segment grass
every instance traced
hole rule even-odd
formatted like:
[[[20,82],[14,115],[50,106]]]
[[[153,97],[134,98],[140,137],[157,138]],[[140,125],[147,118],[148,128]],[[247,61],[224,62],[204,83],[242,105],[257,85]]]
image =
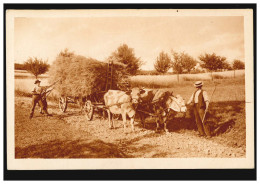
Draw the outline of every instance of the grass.
[[[207,91],[208,93],[209,99],[214,90],[216,84],[216,89],[213,96],[210,100],[215,102],[236,101],[245,101],[245,79],[242,77],[239,77],[235,78],[218,79],[214,80],[214,82],[210,80],[207,80],[203,81],[204,85],[203,89]],[[183,81],[179,83],[175,82],[170,85],[161,84],[160,86],[158,85],[153,86],[147,85],[135,85],[139,87],[156,88],[165,88],[170,91],[172,91],[175,95],[179,94],[187,101],[195,90],[194,85],[194,81]]]
[[[211,81],[204,81],[204,85],[203,89],[207,91],[209,97],[210,99],[212,94],[214,90],[213,98],[209,100],[212,101],[216,102],[235,101],[245,101],[245,84],[244,79],[238,78],[234,79],[220,79],[215,81],[215,83]],[[170,88],[167,89],[171,90],[174,94],[180,94],[187,101],[195,90],[193,86],[194,82],[189,81],[185,81],[185,82],[178,84],[177,82],[174,87]],[[215,90],[215,85],[216,83],[216,88]]]
[[[16,89],[15,92],[15,96],[20,97],[32,97],[32,94],[28,92],[26,92],[20,89]]]
[[[212,126],[212,129],[214,129],[215,135],[214,140],[222,144],[233,147],[246,147],[246,133],[245,112],[245,102],[236,101],[232,102],[226,101],[228,102],[222,102],[214,103],[211,105],[209,117],[208,119]]]
[[[210,105],[209,111],[206,116],[206,123],[210,126],[212,136],[211,140],[227,146],[230,147],[239,147],[245,149],[246,147],[246,134],[245,111],[245,102],[241,101],[229,101],[225,102],[212,102]],[[172,121],[174,123],[169,123],[169,131],[178,132],[184,134],[196,129],[196,125],[194,121],[194,117],[191,108],[187,108],[189,109],[184,120],[180,117],[174,117]]]
[[[139,75],[131,77],[131,85],[134,87],[138,87],[157,88],[169,88],[174,87],[177,85],[179,85],[177,75]],[[180,73],[179,78],[181,85],[185,82],[188,81],[192,81],[192,82],[200,80],[205,81],[211,81],[211,73],[200,73],[198,74],[181,74]],[[213,78],[216,79],[230,79],[234,78],[234,72],[232,71],[227,71],[223,72],[213,72]],[[236,71],[236,78],[244,78],[245,75],[244,70],[240,70]]]

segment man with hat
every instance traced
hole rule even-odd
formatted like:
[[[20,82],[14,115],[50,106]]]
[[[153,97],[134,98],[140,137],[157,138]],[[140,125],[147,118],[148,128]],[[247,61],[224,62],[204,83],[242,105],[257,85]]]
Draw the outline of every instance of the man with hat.
[[[30,115],[30,120],[33,116],[35,107],[37,103],[40,105],[42,111],[49,116],[51,116],[47,111],[47,102],[44,102],[42,98],[42,96],[47,89],[54,85],[55,84],[53,84],[49,86],[40,86],[41,81],[37,79],[34,83],[35,84],[35,88],[34,86],[32,93],[33,94],[32,99],[32,107]]]
[[[191,104],[193,108],[195,119],[199,133],[199,135],[204,136],[204,135],[211,136],[211,134],[208,126],[207,125],[204,120],[205,118],[205,113],[208,109],[209,103],[207,92],[202,89],[203,84],[202,81],[196,81],[194,85],[196,89],[196,90],[192,95],[188,102],[187,101],[187,105]],[[204,122],[202,122],[203,120]]]

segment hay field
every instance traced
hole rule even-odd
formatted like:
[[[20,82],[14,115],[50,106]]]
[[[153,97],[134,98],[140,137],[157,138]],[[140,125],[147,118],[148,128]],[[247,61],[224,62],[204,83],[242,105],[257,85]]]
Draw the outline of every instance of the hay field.
[[[141,86],[151,88],[159,88],[163,87],[167,88],[174,87],[178,82],[177,75],[137,75],[139,76],[135,76],[131,77],[131,84],[134,86]],[[200,73],[198,74],[180,74],[179,77],[180,82],[182,85],[184,81],[198,81],[196,80],[210,81],[211,79],[211,73]],[[226,71],[224,72],[213,72],[213,75],[214,79],[227,79],[234,78],[234,71]],[[246,71],[242,70],[238,70],[236,71],[235,72],[235,77],[244,77]]]
[[[219,102],[240,101],[245,101],[245,79],[242,77],[236,78],[222,79],[218,79],[213,82],[211,80],[205,81],[203,81],[204,85],[203,89],[207,91],[208,93],[209,98],[211,97],[212,93],[215,89],[212,99],[210,99],[210,101],[215,102]],[[180,94],[187,102],[191,95],[196,89],[194,87],[194,81],[184,81],[181,83],[174,83],[174,85],[170,88],[166,88],[171,91],[175,94]],[[215,88],[216,85],[216,90]]]
[[[177,75],[158,75],[160,76],[152,75],[147,75],[133,76],[131,79],[131,86],[134,87],[157,88],[165,88],[171,91],[175,94],[180,94],[187,102],[191,95],[195,90],[193,86],[195,81],[199,80],[203,81],[204,85],[204,89],[208,92],[209,97],[210,97],[216,85],[216,89],[214,95],[212,99],[209,99],[213,102],[217,102],[240,101],[245,101],[245,70],[238,70],[236,72],[236,76],[234,79],[234,71],[216,72],[212,73],[215,78],[212,82],[210,73],[190,74],[182,74],[178,77],[180,77],[180,82],[177,81]]]

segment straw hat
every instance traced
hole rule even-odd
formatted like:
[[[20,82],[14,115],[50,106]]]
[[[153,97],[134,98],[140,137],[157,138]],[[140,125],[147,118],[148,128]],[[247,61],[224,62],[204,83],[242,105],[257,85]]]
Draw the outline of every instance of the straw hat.
[[[203,82],[201,81],[196,81],[194,85],[196,88],[199,87],[203,86]]]
[[[37,79],[34,83],[35,84],[42,82],[41,81]]]

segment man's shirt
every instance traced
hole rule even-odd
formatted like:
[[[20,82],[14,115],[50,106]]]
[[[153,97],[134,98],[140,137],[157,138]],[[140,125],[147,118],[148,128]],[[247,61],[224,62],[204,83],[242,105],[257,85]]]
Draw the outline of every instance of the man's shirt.
[[[45,88],[42,86],[38,86],[36,85],[33,89],[33,91],[32,89],[33,94],[41,94]]]
[[[194,103],[198,103],[198,97],[201,92],[201,89],[198,90],[194,93],[192,95],[187,103],[190,104],[193,100],[194,97]],[[208,101],[209,101],[209,99],[206,91],[203,90],[203,95],[202,93],[205,102]]]

